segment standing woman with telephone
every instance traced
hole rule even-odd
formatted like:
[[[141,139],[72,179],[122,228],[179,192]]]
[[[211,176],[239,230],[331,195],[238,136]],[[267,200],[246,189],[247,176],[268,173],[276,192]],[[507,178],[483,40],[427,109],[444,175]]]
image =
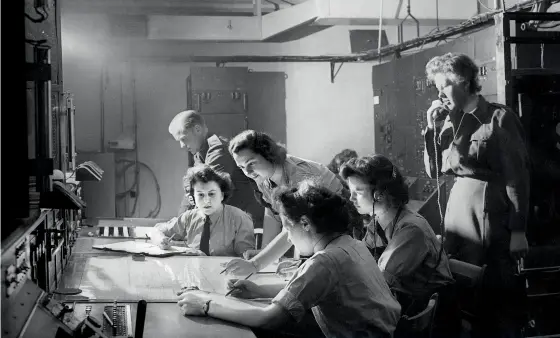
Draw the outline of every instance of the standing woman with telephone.
[[[445,215],[445,249],[453,258],[479,266],[487,265],[484,281],[484,290],[480,298],[484,300],[483,313],[479,314],[484,323],[472,330],[485,337],[519,337],[523,321],[520,315],[520,297],[516,290],[516,260],[527,254],[528,246],[525,234],[529,200],[529,160],[524,138],[524,133],[520,120],[510,108],[499,104],[487,102],[479,93],[481,89],[478,80],[478,67],[467,55],[447,53],[433,58],[426,65],[427,78],[434,83],[439,93],[439,100],[434,101],[427,112],[427,127],[424,132],[425,142],[425,168],[431,178],[441,174],[454,175],[455,183],[450,194]]]

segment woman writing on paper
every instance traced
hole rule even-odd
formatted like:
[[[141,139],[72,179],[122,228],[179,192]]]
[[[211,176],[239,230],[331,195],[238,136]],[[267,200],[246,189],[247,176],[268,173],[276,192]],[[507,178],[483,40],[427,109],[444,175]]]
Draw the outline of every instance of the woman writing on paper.
[[[255,247],[254,230],[252,221],[249,215],[238,208],[225,204],[232,190],[232,185],[228,174],[216,172],[207,165],[193,167],[188,170],[187,176],[191,189],[190,193],[194,198],[197,208],[189,210],[165,223],[156,224],[151,234],[151,241],[163,249],[168,249],[170,245],[170,239],[173,235],[175,240],[184,240],[189,247],[199,249],[207,255],[218,256],[242,256],[244,252]]]
[[[238,167],[242,169],[245,175],[254,181],[256,185],[255,196],[265,207],[265,216],[263,222],[263,250],[257,255],[249,260],[235,259],[229,262],[226,268],[228,273],[243,275],[256,272],[273,262],[287,252],[293,246],[287,239],[287,233],[282,230],[282,224],[278,212],[278,208],[275,204],[272,197],[275,191],[281,187],[294,187],[301,181],[309,179],[333,192],[340,193],[343,187],[338,178],[324,165],[287,154],[286,149],[264,133],[251,130],[246,130],[234,137],[230,142],[229,149]]]
[[[400,306],[393,296],[380,270],[365,244],[347,234],[349,218],[348,203],[345,199],[323,187],[317,187],[305,181],[296,188],[280,190],[275,198],[288,239],[302,254],[312,256],[303,263],[287,284],[276,288],[259,286],[248,280],[230,281],[228,286],[237,292],[232,294],[241,298],[274,298],[269,306],[263,307],[220,295],[197,290],[183,292],[178,303],[184,315],[209,316],[257,328],[278,328],[292,320],[299,322],[310,308],[325,337],[391,337],[400,316]]]

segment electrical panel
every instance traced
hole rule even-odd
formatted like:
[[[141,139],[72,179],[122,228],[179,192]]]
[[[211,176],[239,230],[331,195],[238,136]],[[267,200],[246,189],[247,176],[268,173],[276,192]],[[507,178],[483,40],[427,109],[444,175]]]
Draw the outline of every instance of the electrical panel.
[[[227,68],[219,67],[215,68],[207,67],[202,67],[198,68],[191,68],[191,73],[187,80],[187,107],[203,115],[210,133],[230,138],[237,134],[248,127],[247,115],[248,105],[247,80],[248,69],[244,67],[235,67]]]
[[[194,110],[203,115],[210,132],[224,137],[231,138],[246,129],[254,129],[268,133],[277,141],[286,143],[285,83],[286,75],[281,72],[254,72],[245,67],[201,67],[199,68],[191,68],[191,73],[187,80],[187,108]]]

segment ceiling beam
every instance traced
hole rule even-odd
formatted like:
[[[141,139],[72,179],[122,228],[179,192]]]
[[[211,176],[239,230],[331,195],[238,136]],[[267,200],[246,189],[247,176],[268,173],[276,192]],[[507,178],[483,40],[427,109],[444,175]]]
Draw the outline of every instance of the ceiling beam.
[[[233,15],[231,16],[241,15],[252,16],[254,7],[251,0],[237,0],[233,1],[217,0],[192,0],[188,1],[168,0],[62,0],[62,11],[69,13],[85,13],[108,14],[133,15]],[[262,14],[266,14],[292,6],[279,0],[261,1]],[[295,0],[295,4],[303,0]]]
[[[399,7],[397,1],[384,1],[389,4],[383,6],[383,12],[379,13],[379,0],[309,0],[298,4],[260,17],[256,16],[244,17],[222,16],[204,16],[149,15],[147,21],[148,39],[196,41],[266,41],[287,31],[306,28],[308,26],[324,26],[347,25],[358,26],[377,25],[381,17],[384,26],[406,25],[433,26],[437,21],[442,26],[449,26],[458,24],[472,17],[477,14],[476,2],[463,0],[411,0],[410,15],[406,8]],[[445,1],[445,5],[439,4]]]

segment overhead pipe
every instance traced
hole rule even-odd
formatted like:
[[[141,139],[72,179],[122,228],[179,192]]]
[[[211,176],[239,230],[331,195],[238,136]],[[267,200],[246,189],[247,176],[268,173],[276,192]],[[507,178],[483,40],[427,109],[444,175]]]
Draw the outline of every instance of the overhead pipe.
[[[153,60],[176,62],[207,62],[219,64],[232,63],[257,62],[329,62],[333,63],[350,62],[361,62],[372,61],[378,58],[420,47],[428,43],[440,41],[450,37],[468,33],[489,27],[494,24],[494,15],[504,12],[501,10],[496,10],[475,16],[459,25],[450,27],[436,32],[395,45],[389,45],[381,48],[359,53],[348,55],[292,56],[250,56],[246,55],[230,56],[196,56],[155,58],[151,57],[146,59]],[[521,3],[514,5],[506,10],[506,12],[525,10],[529,9],[534,5],[543,0],[528,0]],[[559,3],[560,0],[551,0],[551,4]],[[133,60],[143,60],[141,56]]]

